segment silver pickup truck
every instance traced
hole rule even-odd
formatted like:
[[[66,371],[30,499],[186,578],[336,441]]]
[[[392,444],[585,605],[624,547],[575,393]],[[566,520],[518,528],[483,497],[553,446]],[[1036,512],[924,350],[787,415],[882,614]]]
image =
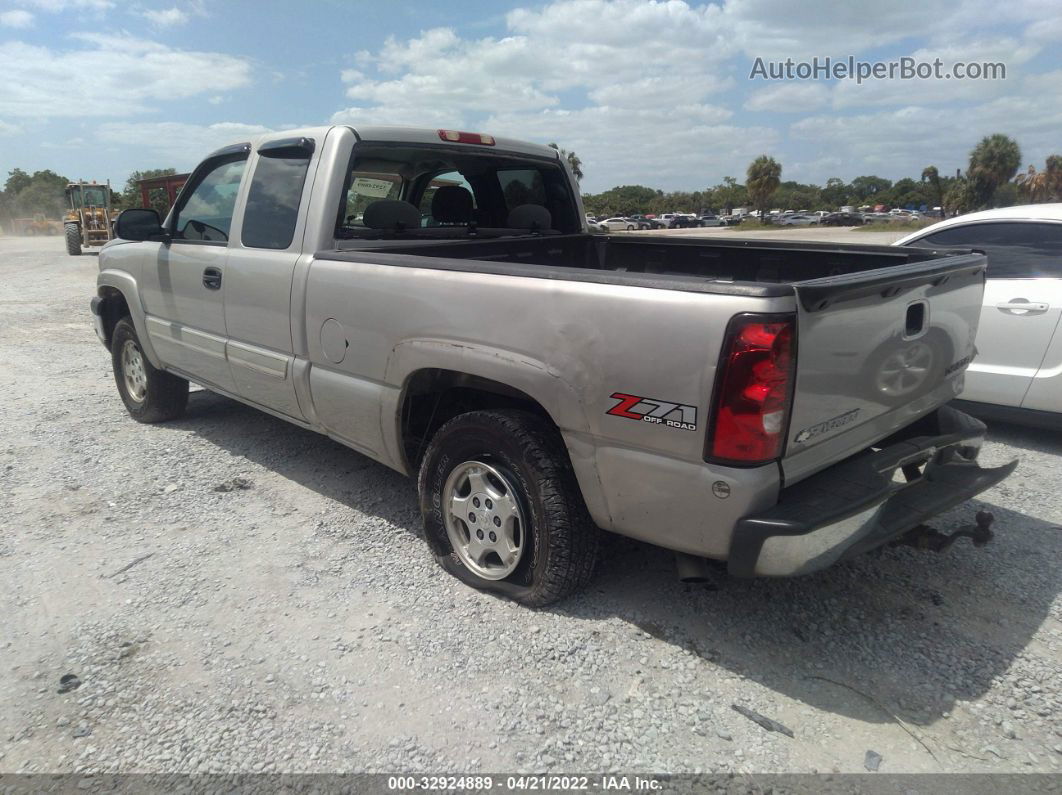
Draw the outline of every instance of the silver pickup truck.
[[[985,426],[944,405],[958,393],[971,358],[984,282],[984,256],[962,251],[589,233],[576,184],[555,149],[459,130],[335,126],[271,134],[219,150],[198,165],[164,223],[153,210],[125,210],[100,256],[97,294],[91,301],[98,334],[111,353],[118,391],[132,417],[145,423],[175,419],[186,407],[189,380],[330,437],[417,480],[427,543],[442,566],[467,583],[536,606],[571,593],[592,576],[600,528],[675,550],[687,574],[709,559],[724,560],[735,575],[797,576],[922,530],[924,521],[1004,479],[1016,464],[988,470],[975,463]]]

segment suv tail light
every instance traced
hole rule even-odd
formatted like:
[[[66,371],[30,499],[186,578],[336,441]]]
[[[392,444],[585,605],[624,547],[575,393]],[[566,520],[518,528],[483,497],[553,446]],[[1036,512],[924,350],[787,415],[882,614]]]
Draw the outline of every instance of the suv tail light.
[[[715,462],[748,466],[765,463],[780,457],[786,436],[792,397],[795,357],[795,317],[791,315],[737,315],[730,321],[717,374],[712,419],[706,442],[706,459]]]

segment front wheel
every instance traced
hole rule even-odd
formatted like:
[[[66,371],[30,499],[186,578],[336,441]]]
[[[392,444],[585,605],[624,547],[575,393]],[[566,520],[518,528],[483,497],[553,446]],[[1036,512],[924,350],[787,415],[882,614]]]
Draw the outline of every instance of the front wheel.
[[[125,316],[115,327],[111,341],[112,364],[118,392],[130,415],[139,422],[154,423],[175,419],[183,414],[187,405],[189,385],[188,381],[154,367],[144,354],[131,319]]]
[[[626,227],[626,231],[634,231],[634,227],[631,225],[627,225]]]
[[[498,593],[530,607],[544,606],[577,591],[591,579],[596,558],[598,531],[587,511],[563,442],[555,428],[539,416],[519,410],[473,411],[449,420],[433,437],[420,468],[418,484],[426,537],[442,568],[472,587]]]
[[[80,227],[76,224],[66,224],[64,227],[66,251],[70,256],[76,256],[82,254]]]

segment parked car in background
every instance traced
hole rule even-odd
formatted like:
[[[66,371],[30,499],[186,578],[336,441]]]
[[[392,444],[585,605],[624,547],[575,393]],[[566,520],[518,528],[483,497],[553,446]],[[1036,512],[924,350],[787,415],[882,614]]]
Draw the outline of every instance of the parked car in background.
[[[820,222],[818,216],[796,213],[784,214],[775,222],[779,225],[784,226],[805,226],[818,225]]]
[[[675,214],[671,220],[670,224],[670,228],[694,228],[702,226],[700,220],[696,215],[685,213]]]
[[[650,218],[641,214],[637,214],[628,216],[628,220],[632,221],[638,230],[644,230],[664,228],[664,224],[658,221],[654,218]]]
[[[986,416],[1004,416],[1062,426],[1062,307],[1062,203],[1001,208],[949,218],[903,238],[894,245],[935,249],[970,248],[987,254],[988,265],[976,344],[977,354],[967,370],[965,387],[960,399],[975,404],[970,409]]]
[[[911,222],[923,220],[923,215],[917,211],[893,208],[895,209],[889,211],[888,215],[891,222]]]
[[[715,227],[723,225],[725,224],[720,216],[713,214],[704,214],[699,217],[700,226],[705,227]]]
[[[633,221],[624,217],[611,217],[597,223],[597,226],[603,231],[634,231],[637,227]]]
[[[820,224],[824,226],[862,226],[865,222],[863,216],[855,212],[835,212],[829,213],[822,217]]]

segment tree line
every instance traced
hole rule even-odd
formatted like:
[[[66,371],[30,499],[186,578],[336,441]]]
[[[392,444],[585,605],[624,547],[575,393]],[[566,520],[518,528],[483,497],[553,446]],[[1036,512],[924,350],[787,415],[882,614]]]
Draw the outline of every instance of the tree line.
[[[727,213],[738,207],[750,207],[766,214],[771,208],[817,210],[822,209],[835,210],[843,206],[883,205],[887,207],[940,207],[947,216],[984,208],[1017,204],[1062,201],[1062,155],[1050,155],[1041,170],[1032,165],[1018,174],[1022,161],[1020,148],[1014,140],[1002,134],[986,136],[971,152],[967,169],[952,176],[942,175],[936,166],[928,165],[917,179],[908,177],[893,181],[874,175],[859,176],[848,182],[833,176],[823,186],[782,180],[782,165],[772,157],[761,154],[748,167],[743,185],[734,176],[726,176],[721,183],[703,190],[666,192],[639,185],[618,186],[597,194],[582,194],[586,211],[594,215],[625,216],[633,214],[710,209]]]
[[[40,170],[31,174],[19,168],[14,168],[9,173],[0,195],[0,227],[13,231],[13,221],[17,219],[42,217],[49,220],[60,220],[70,207],[64,191],[71,180],[50,170]],[[137,180],[176,174],[172,167],[131,172],[121,192],[112,189],[111,196],[112,207],[119,209],[141,206],[142,200]],[[167,202],[165,196],[151,195],[151,204],[162,212],[166,209]]]

